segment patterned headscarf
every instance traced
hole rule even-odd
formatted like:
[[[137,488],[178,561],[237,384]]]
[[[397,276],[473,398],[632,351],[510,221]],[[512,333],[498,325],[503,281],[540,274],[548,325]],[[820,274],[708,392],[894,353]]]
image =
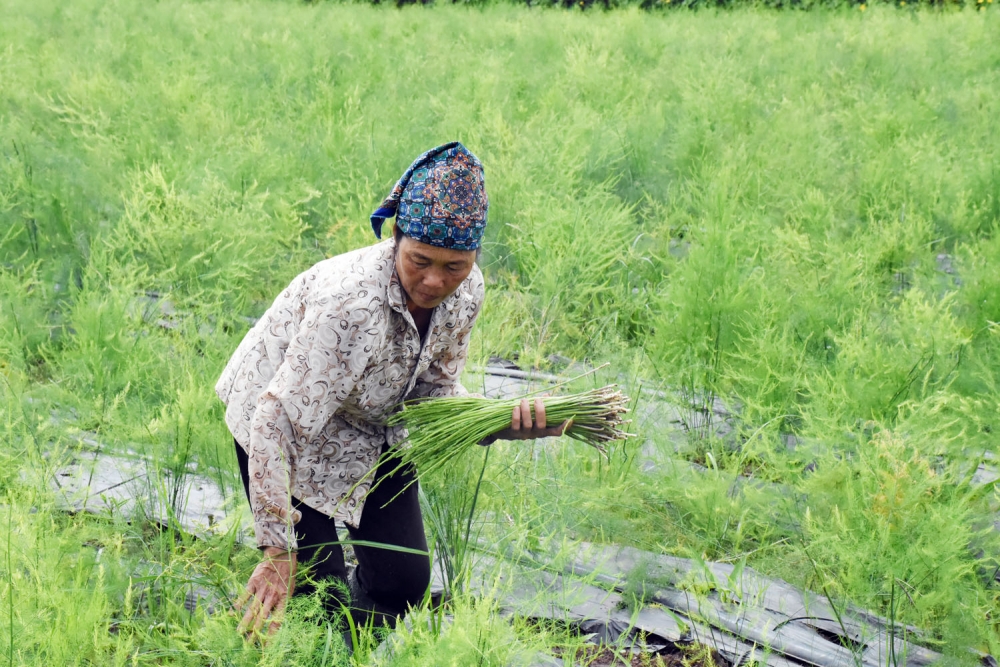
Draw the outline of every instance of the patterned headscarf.
[[[406,171],[388,196],[371,216],[371,224],[377,238],[381,238],[381,228],[386,219],[396,216],[398,225],[404,234],[421,242],[435,246],[460,250],[474,250],[480,247],[487,220],[488,200],[485,190],[483,168],[479,160],[459,142],[452,142],[429,150],[417,158]]]

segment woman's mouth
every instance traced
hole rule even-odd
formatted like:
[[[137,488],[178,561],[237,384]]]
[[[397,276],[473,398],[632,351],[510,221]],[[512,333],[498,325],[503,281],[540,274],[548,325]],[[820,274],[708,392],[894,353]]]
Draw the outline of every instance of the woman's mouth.
[[[417,292],[418,298],[426,303],[434,302],[440,299],[437,295],[429,294],[422,292]]]

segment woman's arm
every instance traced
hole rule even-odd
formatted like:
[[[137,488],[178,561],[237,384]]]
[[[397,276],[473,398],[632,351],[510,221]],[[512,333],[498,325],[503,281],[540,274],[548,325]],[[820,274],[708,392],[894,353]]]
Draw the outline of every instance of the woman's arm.
[[[259,398],[252,422],[248,457],[249,489],[256,540],[265,555],[248,580],[245,594],[236,606],[245,613],[239,628],[246,633],[256,633],[273,614],[279,615],[294,590],[297,565],[295,525],[299,514],[292,504],[291,485],[300,441],[315,438],[346,399],[363,373],[371,346],[370,312],[362,308],[331,308],[326,300],[315,311],[308,311],[285,353],[285,357],[268,386]],[[280,621],[272,620],[268,627],[274,632]]]
[[[375,333],[370,325],[371,313],[364,305],[345,300],[324,299],[307,311],[298,329],[290,341],[283,360],[266,388],[259,397],[251,425],[248,458],[250,497],[258,546],[295,550],[296,542],[292,527],[295,511],[291,503],[291,482],[295,477],[296,458],[301,444],[316,438],[350,394],[362,376],[368,361]]]
[[[269,388],[260,396],[253,418],[248,456],[249,487],[250,503],[254,521],[255,536],[258,548],[276,547],[287,550],[296,550],[297,544],[293,527],[299,518],[291,503],[291,486],[297,454],[295,444],[295,432],[282,403],[273,389]]]

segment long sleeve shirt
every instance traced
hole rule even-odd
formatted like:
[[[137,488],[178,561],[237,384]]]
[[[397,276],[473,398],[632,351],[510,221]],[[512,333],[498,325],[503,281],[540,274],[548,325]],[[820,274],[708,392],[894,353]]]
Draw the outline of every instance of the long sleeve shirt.
[[[483,303],[485,282],[477,266],[455,292],[435,308],[423,342],[406,305],[405,295],[395,270],[395,241],[391,239],[320,262],[294,279],[240,343],[216,385],[216,393],[226,405],[225,420],[235,439],[248,453],[250,498],[258,547],[296,548],[291,497],[325,514],[357,527],[371,480],[371,472],[385,443],[394,446],[406,436],[404,430],[385,426],[385,419],[403,400],[420,397],[462,395],[467,393],[460,383],[471,331]]]

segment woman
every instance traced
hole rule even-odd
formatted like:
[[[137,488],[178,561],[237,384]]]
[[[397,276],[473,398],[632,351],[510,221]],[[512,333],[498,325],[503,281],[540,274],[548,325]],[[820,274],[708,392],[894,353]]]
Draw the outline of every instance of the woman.
[[[460,382],[472,329],[483,303],[484,283],[476,262],[487,219],[488,203],[480,160],[455,141],[426,152],[411,165],[370,220],[377,238],[386,219],[396,216],[393,238],[318,263],[294,280],[241,342],[215,388],[226,407],[226,422],[233,435],[244,486],[253,513],[256,541],[264,556],[247,583],[242,629],[255,633],[294,591],[297,562],[309,562],[314,578],[348,580],[334,522],[345,523],[352,539],[428,551],[412,469],[389,474],[394,465],[377,466],[379,455],[405,438],[403,429],[384,427],[385,418],[405,399],[467,394]],[[431,577],[428,555],[356,545],[357,566],[349,583],[353,607],[362,607],[377,623],[389,623],[422,598]],[[522,439],[559,435],[565,426],[547,429],[543,403],[536,398],[534,422],[527,400],[513,410],[511,427],[496,437]],[[336,599],[328,601],[332,612],[340,608]],[[313,590],[303,585],[298,594]]]

